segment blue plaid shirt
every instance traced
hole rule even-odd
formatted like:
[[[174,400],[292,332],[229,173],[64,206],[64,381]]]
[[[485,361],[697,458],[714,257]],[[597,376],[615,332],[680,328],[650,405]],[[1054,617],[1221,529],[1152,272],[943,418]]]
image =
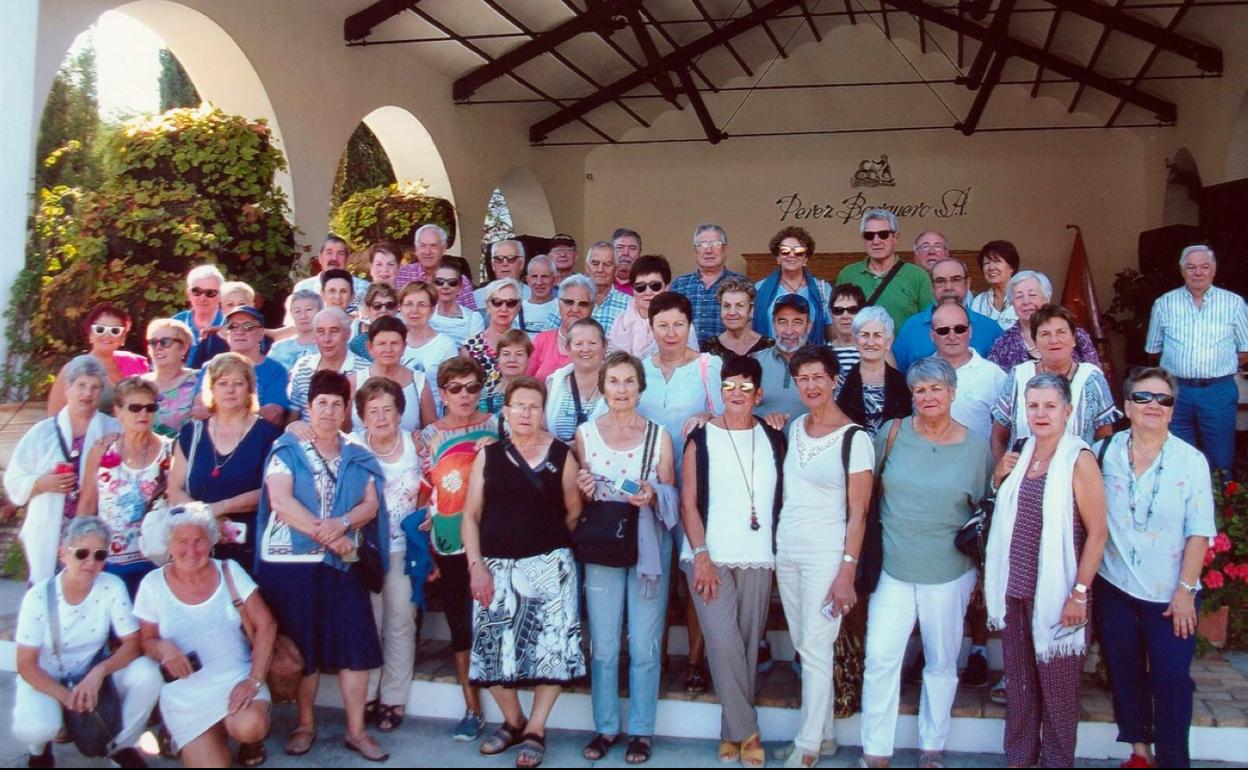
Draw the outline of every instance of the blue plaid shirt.
[[[601,303],[596,306],[592,313],[592,317],[602,325],[605,332],[609,335],[615,321],[628,307],[632,300],[631,296],[613,287]]]
[[[685,295],[690,301],[693,308],[693,324],[697,333],[699,344],[704,346],[710,338],[718,336],[726,330],[722,321],[717,293],[722,282],[730,278],[745,278],[741,274],[725,269],[710,287],[705,286],[701,274],[697,271],[677,277],[670,285],[669,290]]]

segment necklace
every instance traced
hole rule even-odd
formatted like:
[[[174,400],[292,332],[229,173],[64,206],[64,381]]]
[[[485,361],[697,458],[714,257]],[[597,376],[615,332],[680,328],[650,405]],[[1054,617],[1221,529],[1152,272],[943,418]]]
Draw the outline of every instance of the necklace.
[[[733,436],[733,431],[727,427],[727,422],[725,419],[725,429],[737,460],[750,500],[750,529],[757,532],[761,527],[757,515],[753,483],[754,477],[755,447],[756,433],[751,418],[750,434],[751,438],[750,447],[750,455],[751,461],[749,475],[746,474],[745,467]]]
[[[387,457],[394,453],[399,447],[402,437],[402,432],[396,433],[394,442],[390,448],[390,449],[383,452],[378,450],[373,443],[371,434],[367,438],[367,442],[370,449],[377,457]]]
[[[803,278],[796,286],[792,286],[782,277],[780,280],[780,284],[786,289],[797,295],[805,284],[805,279]]]
[[[1034,474],[1038,472],[1042,465],[1052,459],[1052,453],[1049,456],[1042,458],[1037,457],[1032,463],[1030,467],[1030,473]]]
[[[242,443],[241,437],[233,449],[223,456],[217,450],[218,436],[212,436],[213,467],[210,473],[211,478],[217,478],[221,476],[221,471],[224,467],[234,456]],[[218,433],[219,427],[215,421],[212,424],[212,433]],[[245,437],[247,431],[243,430],[243,436]]]
[[[1133,434],[1128,434],[1128,448],[1127,446],[1129,473],[1129,507],[1133,528],[1139,532],[1146,532],[1153,514],[1154,504],[1158,495],[1161,477],[1164,469],[1164,442],[1157,458],[1157,469],[1154,477],[1152,489],[1144,519],[1142,523],[1137,517],[1137,507],[1136,503],[1137,493],[1137,480],[1133,452]]]

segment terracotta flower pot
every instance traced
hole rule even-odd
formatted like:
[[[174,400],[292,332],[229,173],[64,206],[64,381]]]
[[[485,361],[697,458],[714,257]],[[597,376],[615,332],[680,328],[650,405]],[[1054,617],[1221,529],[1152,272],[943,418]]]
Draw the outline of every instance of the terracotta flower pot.
[[[1229,621],[1229,606],[1224,606],[1215,611],[1202,612],[1198,626],[1198,633],[1206,639],[1215,648],[1223,648],[1227,641]]]

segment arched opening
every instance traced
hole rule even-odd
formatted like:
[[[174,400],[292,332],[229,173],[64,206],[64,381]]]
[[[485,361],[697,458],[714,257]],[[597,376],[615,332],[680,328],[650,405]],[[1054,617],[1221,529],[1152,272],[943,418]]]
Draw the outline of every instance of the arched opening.
[[[1239,104],[1232,128],[1227,167],[1227,181],[1248,178],[1248,91],[1246,91]]]
[[[1177,224],[1198,225],[1200,220],[1199,195],[1202,185],[1199,170],[1192,154],[1185,148],[1180,148],[1167,162],[1167,184],[1162,215],[1162,223],[1167,226]]]
[[[540,182],[532,171],[525,167],[514,167],[504,175],[499,184],[498,189],[506,200],[511,217],[514,233],[520,235],[532,235],[546,237],[554,235],[556,231],[548,198]]]

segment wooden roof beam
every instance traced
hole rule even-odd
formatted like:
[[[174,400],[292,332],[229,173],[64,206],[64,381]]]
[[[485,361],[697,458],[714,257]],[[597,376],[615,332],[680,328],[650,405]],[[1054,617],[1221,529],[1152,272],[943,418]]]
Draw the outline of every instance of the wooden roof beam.
[[[349,42],[365,39],[376,26],[414,6],[420,0],[378,0],[366,8],[347,17],[344,21],[344,41]]]
[[[1157,47],[1193,61],[1202,72],[1221,73],[1223,69],[1223,54],[1220,49],[1200,42],[1173,31],[1173,27],[1162,27],[1142,18],[1127,13],[1121,9],[1089,0],[1046,0],[1058,8],[1105,25],[1125,34],[1151,44]]]

